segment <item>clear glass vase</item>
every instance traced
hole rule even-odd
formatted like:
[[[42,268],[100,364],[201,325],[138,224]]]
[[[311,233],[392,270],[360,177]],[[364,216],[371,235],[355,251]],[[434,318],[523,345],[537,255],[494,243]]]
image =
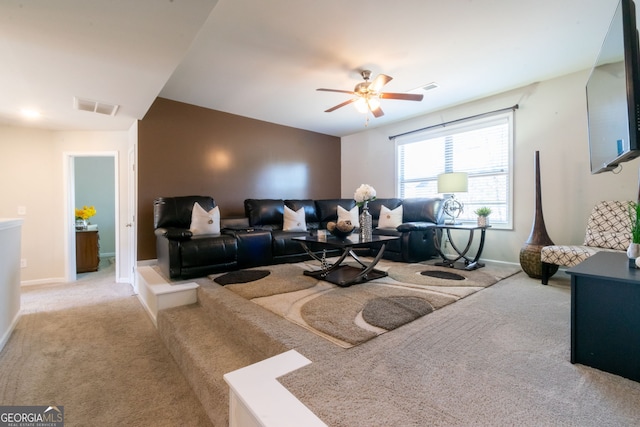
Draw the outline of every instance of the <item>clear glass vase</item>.
[[[360,235],[361,241],[372,241],[372,217],[369,211],[367,202],[364,202],[363,206],[362,211],[359,218],[360,226]]]

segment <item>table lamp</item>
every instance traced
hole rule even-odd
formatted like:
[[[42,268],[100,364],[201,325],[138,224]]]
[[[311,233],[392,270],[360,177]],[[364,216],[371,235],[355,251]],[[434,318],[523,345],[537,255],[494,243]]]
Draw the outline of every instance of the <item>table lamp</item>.
[[[450,194],[450,197],[445,200],[443,208],[445,214],[451,217],[451,219],[444,222],[446,224],[456,224],[457,217],[462,213],[464,204],[455,198],[454,193],[463,192],[468,192],[468,174],[464,172],[452,172],[438,175],[438,193],[445,194]]]

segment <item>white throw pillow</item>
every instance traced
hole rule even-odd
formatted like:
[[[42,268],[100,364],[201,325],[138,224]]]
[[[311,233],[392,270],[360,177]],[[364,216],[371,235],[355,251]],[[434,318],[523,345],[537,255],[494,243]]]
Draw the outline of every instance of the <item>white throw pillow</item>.
[[[358,228],[359,226],[359,215],[358,208],[359,207],[355,206],[349,211],[339,205],[337,208],[338,218],[337,222],[342,221],[351,221],[351,224]]]
[[[283,231],[307,231],[306,225],[305,212],[304,207],[300,208],[298,211],[294,211],[285,205],[284,210],[284,220]]]
[[[379,219],[378,224],[378,228],[396,228],[402,224],[403,214],[403,209],[402,205],[392,210],[388,209],[386,206],[382,205],[381,207]]]
[[[193,235],[214,234],[220,234],[220,213],[218,205],[208,212],[201,207],[198,202],[195,202],[192,211],[192,215],[190,229]]]

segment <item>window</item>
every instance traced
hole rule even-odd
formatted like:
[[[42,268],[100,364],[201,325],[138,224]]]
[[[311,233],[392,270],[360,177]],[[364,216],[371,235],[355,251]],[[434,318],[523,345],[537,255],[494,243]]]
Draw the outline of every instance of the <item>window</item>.
[[[468,172],[468,192],[455,194],[456,198],[464,203],[464,210],[458,219],[464,222],[476,222],[474,211],[481,206],[487,206],[492,209],[491,226],[510,229],[512,222],[512,176],[513,126],[513,111],[502,112],[469,119],[452,124],[429,128],[395,137],[397,164],[397,180],[398,198],[432,197],[437,196],[437,175],[447,172]]]

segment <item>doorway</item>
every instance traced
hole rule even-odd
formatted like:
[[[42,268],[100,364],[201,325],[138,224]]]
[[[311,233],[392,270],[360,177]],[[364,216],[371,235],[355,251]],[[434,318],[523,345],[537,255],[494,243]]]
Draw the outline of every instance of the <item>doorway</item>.
[[[89,219],[91,229],[98,231],[99,239],[99,254],[102,264],[113,261],[116,265],[116,277],[118,277],[119,242],[118,227],[119,198],[118,193],[118,152],[90,152],[86,153],[67,153],[65,157],[67,176],[66,180],[67,196],[67,222],[67,241],[65,247],[67,248],[66,277],[67,282],[77,280],[76,250],[75,208],[86,206],[94,206],[96,211],[95,215]]]
[[[103,269],[115,263],[115,218],[116,214],[115,205],[115,181],[114,158],[110,156],[79,156],[74,158],[74,190],[75,208],[83,209],[87,206],[87,211],[96,211],[89,219],[87,234],[97,234],[99,237],[97,253],[100,262],[95,264],[96,268]],[[76,246],[76,251],[85,253],[88,251],[82,251]],[[81,271],[80,266],[76,265],[77,272]],[[85,234],[76,230],[76,234]],[[78,236],[76,236],[76,245],[78,245]],[[94,267],[89,265],[90,270]],[[78,256],[75,261],[78,263]],[[92,259],[90,264],[94,264]]]

